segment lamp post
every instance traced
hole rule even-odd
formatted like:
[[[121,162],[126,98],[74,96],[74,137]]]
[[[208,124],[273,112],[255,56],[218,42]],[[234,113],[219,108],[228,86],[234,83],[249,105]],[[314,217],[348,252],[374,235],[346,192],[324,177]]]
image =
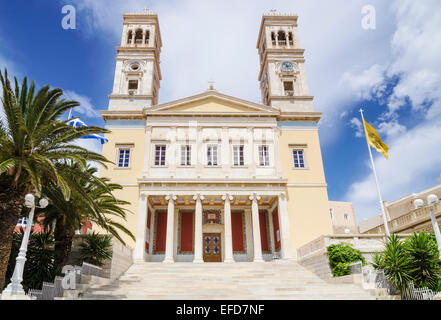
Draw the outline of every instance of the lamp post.
[[[425,205],[423,200],[421,199],[417,199],[413,202],[416,209],[427,207],[429,208],[431,220],[435,235],[438,247],[439,254],[440,260],[441,258],[441,235],[439,226],[435,216],[433,208],[437,205],[439,201],[438,197],[434,194],[431,194],[427,196],[427,205]]]
[[[25,297],[25,293],[21,283],[23,279],[23,275],[24,267],[26,260],[26,255],[29,239],[30,234],[32,227],[32,223],[36,206],[35,203],[35,197],[31,194],[27,194],[25,197],[25,206],[31,209],[28,217],[25,231],[19,251],[19,253],[16,259],[16,263],[11,281],[7,287],[2,293],[2,299],[4,299],[8,296],[12,297],[13,296],[16,298]],[[39,208],[45,208],[48,204],[48,199],[42,198],[39,202]]]

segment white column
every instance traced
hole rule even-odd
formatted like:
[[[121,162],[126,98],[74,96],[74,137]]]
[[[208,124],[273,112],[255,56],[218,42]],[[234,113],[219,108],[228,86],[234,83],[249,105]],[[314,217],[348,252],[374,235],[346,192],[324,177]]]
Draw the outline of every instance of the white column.
[[[132,30],[131,47],[132,46],[133,48],[135,40],[136,30]]]
[[[290,258],[290,253],[289,255],[290,247],[290,228],[289,230],[290,224],[289,217],[287,208],[286,193],[281,193],[278,197],[278,207],[279,227],[281,246],[280,252],[282,259],[286,259]]]
[[[231,211],[231,206],[230,202],[231,200],[232,202],[233,198],[230,194],[226,194],[222,196],[222,200],[224,200],[225,201],[224,206],[224,225],[225,231],[224,229],[225,237],[225,258],[224,262],[234,262],[233,254],[232,241],[232,234]]]
[[[254,260],[252,261],[257,262],[263,262],[261,243],[260,227],[259,216],[259,212],[258,205],[257,201],[260,200],[260,195],[259,197],[256,193],[255,193],[248,198],[252,201],[252,216],[253,234]]]
[[[146,237],[147,219],[147,204],[148,196],[145,194],[141,194],[139,199],[138,212],[138,220],[136,237],[136,241],[134,253],[134,262],[145,262],[145,241]]]
[[[274,232],[274,227],[273,223],[272,212],[275,210],[268,210],[269,231],[270,244],[271,248],[270,248],[273,255],[274,255],[275,251],[275,243],[274,238],[275,240],[276,236]]]
[[[166,200],[168,201],[167,222],[166,239],[166,249],[165,258],[163,262],[166,263],[173,263],[174,261],[174,253],[173,255],[174,247],[174,212],[174,202],[177,198],[176,196],[171,194],[171,195],[166,196]]]
[[[144,47],[146,35],[146,31],[144,28],[142,35],[142,44]]]
[[[194,254],[194,258],[193,263],[203,263],[203,253],[202,224],[202,200],[204,200],[204,196],[203,196],[199,193],[195,195],[194,194],[193,200],[197,201],[196,202],[195,215],[195,235],[194,237],[195,241]]]

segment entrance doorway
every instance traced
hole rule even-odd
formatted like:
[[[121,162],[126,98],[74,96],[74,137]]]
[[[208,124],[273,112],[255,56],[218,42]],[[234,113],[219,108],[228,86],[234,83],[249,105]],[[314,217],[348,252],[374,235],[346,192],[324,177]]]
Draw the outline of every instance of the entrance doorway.
[[[203,258],[204,262],[220,262],[222,261],[221,250],[221,233],[205,233],[203,234],[204,244],[203,242],[204,247],[204,251]]]

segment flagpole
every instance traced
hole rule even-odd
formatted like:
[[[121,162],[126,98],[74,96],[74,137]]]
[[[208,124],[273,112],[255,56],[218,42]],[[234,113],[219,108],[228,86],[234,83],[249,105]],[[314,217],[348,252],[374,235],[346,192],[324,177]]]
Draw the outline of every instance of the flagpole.
[[[68,120],[70,120],[72,115],[72,108],[70,108],[68,116]]]
[[[367,142],[366,129],[363,131],[365,131],[366,141],[369,152],[372,170],[374,175],[376,186],[378,196],[380,204],[383,219],[386,236],[389,237],[390,235],[388,224],[385,212],[384,204],[381,195],[381,193],[374,163],[370,145]],[[363,111],[364,110],[360,109],[361,116],[362,118],[363,128],[365,128],[364,121]]]

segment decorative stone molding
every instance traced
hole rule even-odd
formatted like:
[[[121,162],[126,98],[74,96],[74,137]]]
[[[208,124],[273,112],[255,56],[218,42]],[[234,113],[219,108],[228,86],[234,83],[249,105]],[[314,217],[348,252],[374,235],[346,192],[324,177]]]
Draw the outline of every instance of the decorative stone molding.
[[[255,200],[257,201],[261,199],[261,197],[255,193],[253,193],[253,194],[249,196],[249,198],[251,201]]]

